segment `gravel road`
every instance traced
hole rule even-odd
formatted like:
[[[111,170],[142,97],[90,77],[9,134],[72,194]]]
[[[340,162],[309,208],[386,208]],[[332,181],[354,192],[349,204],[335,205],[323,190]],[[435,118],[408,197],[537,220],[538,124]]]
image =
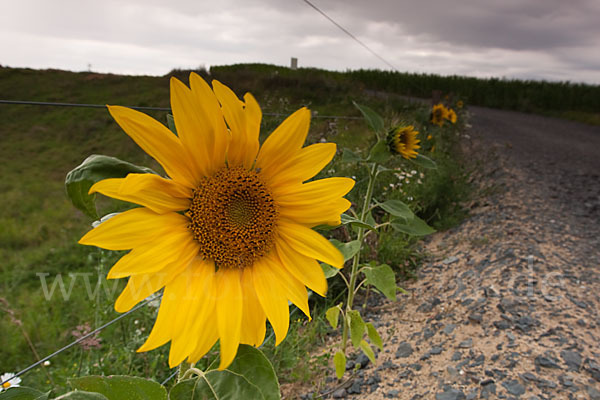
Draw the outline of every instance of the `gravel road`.
[[[349,361],[349,367],[360,361],[361,367],[355,377],[342,383],[330,378],[329,383],[321,392],[330,392],[325,398],[461,400],[466,399],[600,399],[600,128],[563,120],[513,112],[472,107],[470,111],[472,127],[466,132],[465,147],[476,157],[486,157],[479,185],[485,194],[472,203],[470,215],[459,227],[432,235],[426,242],[426,249],[434,256],[419,270],[419,280],[404,287],[412,294],[391,302],[376,298],[366,317],[375,322],[386,343],[374,366],[361,356]],[[305,393],[299,398],[308,399],[317,393]]]

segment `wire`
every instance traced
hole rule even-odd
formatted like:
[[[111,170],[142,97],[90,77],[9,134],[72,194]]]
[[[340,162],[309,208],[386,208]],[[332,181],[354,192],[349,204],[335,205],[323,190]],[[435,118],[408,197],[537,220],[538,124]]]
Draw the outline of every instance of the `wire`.
[[[0,387],[13,378],[18,377],[22,375],[46,361],[68,349],[81,342],[87,338],[96,334],[140,308],[146,305],[151,302],[156,300],[163,296],[161,294],[139,304],[130,310],[120,315],[114,319],[108,322],[83,336],[42,359],[20,371],[13,376],[1,382],[0,383]]]
[[[302,0],[307,4],[327,19],[346,34],[363,47],[390,67],[395,71],[399,70],[391,63],[381,56],[350,32],[334,20],[323,11],[316,6],[308,0]]]
[[[0,100],[0,104],[28,105],[47,106],[69,107],[90,108],[106,108],[106,105],[98,104],[74,103],[50,102],[15,100]],[[169,112],[172,108],[164,107],[129,106],[125,106],[125,107],[137,110],[165,111]],[[330,115],[323,115],[313,114],[312,118],[335,119],[363,119],[361,117]],[[288,116],[288,114],[278,113],[272,113],[266,112],[262,115],[270,116],[283,117]]]

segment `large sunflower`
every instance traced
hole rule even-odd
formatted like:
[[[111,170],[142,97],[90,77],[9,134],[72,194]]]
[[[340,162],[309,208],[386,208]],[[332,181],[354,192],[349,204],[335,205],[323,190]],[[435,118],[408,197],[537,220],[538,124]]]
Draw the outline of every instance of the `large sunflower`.
[[[155,324],[147,340],[138,351],[148,351],[171,341],[169,363],[172,367],[186,360],[196,362],[220,340],[220,369],[226,368],[234,358],[240,343],[258,346],[264,341],[267,317],[274,329],[277,345],[283,340],[289,328],[288,299],[309,316],[307,287],[323,296],[328,284],[316,259],[339,268],[343,265],[343,256],[331,243],[311,228],[322,224],[339,225],[341,215],[351,204],[342,197],[353,188],[354,180],[338,177],[305,182],[315,176],[335,156],[336,144],[320,142],[303,148],[310,122],[310,112],[304,107],[289,117],[259,146],[259,130],[262,114],[255,99],[248,92],[242,101],[227,87],[215,80],[212,88],[197,74],[191,73],[189,88],[177,79],[171,78],[171,103],[177,134],[145,114],[119,106],[108,106],[110,113],[127,134],[146,152],[161,164],[169,178],[151,174],[131,174],[121,179],[107,179],[94,184],[90,191],[141,205],[104,222],[86,234],[79,243],[114,250],[132,250],[114,265],[108,275],[109,279],[129,277],[128,284],[116,301],[115,309],[123,313],[151,294],[165,288]]]
[[[421,147],[417,144],[421,141],[415,137],[420,133],[413,128],[413,125],[401,126],[394,129],[388,134],[388,145],[392,153],[398,154],[407,159],[416,158],[418,153],[415,151]]]

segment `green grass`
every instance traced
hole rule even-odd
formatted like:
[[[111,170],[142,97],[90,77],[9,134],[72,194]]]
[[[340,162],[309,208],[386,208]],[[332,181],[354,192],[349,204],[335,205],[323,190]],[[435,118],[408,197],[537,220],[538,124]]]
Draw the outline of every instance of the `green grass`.
[[[78,245],[77,241],[90,227],[91,221],[71,205],[64,192],[64,175],[91,154],[105,154],[159,170],[157,163],[139,149],[121,130],[104,109],[0,105],[0,175],[0,258],[0,295],[9,305],[0,305],[0,311],[14,313],[38,354],[43,357],[73,340],[73,328],[86,322],[93,328],[117,317],[112,305],[125,280],[107,282],[103,277],[121,254]],[[262,65],[239,65],[213,68],[209,78],[217,78],[233,88],[238,95],[251,90],[265,112],[289,114],[304,105],[321,115],[360,116],[351,101],[369,105],[385,116],[387,124],[397,118],[417,119],[417,111],[398,96],[369,92],[347,74],[307,69],[298,70]],[[5,99],[169,107],[169,77],[120,76],[59,71],[0,68],[0,98]],[[56,386],[63,387],[69,377],[88,374],[130,374],[162,380],[169,374],[167,363],[168,345],[148,353],[135,353],[152,327],[156,309],[145,307],[100,333],[100,349],[87,350],[77,346],[54,358],[46,369]],[[264,349],[273,359],[284,380],[310,381],[328,359],[326,354],[306,363],[298,363],[329,332],[321,315],[332,299],[311,299],[314,321],[307,325],[305,317],[297,315],[287,339],[278,349],[268,342]],[[456,223],[462,215],[445,204],[456,201],[453,183],[448,186],[444,174],[428,189],[413,188],[397,196],[418,199],[410,202],[433,224],[443,227]],[[374,141],[362,120],[313,118],[308,143],[324,140],[337,142],[339,149],[348,148],[362,152]],[[37,360],[18,324],[3,315],[0,319],[0,372],[20,370]],[[384,241],[379,248],[383,262],[394,257],[398,268],[407,268],[407,277],[420,258],[413,239],[402,238],[394,243]],[[341,162],[337,156],[333,163],[324,169],[322,176],[357,176],[357,187],[348,197],[355,202],[361,200],[364,172]],[[45,299],[39,273],[51,284],[60,274],[68,288],[74,278],[71,296],[64,300],[58,287],[51,301]],[[38,368],[23,377],[24,384],[46,390],[53,386],[42,369]],[[261,129],[262,134],[270,132],[283,120],[283,116],[265,116]],[[432,207],[426,196],[441,190],[451,190]],[[89,297],[86,275],[92,288],[97,284],[110,289]],[[154,118],[166,123],[166,112],[150,112]],[[172,71],[186,83],[189,71]],[[331,282],[332,295],[339,293],[339,284]],[[449,161],[439,170],[454,169],[456,165]],[[115,206],[113,202],[103,201],[105,211]],[[428,216],[428,206],[436,209]]]

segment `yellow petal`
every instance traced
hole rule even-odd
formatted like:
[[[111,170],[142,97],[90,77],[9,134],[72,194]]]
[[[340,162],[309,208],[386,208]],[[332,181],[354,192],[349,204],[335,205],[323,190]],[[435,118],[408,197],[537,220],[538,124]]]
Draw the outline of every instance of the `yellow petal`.
[[[188,358],[188,362],[195,363],[201,359],[215,344],[218,339],[218,330],[216,324],[212,323],[208,323],[203,326],[201,336],[197,337],[196,343],[196,347]]]
[[[281,206],[306,206],[319,207],[325,202],[336,200],[350,191],[354,185],[354,180],[342,177],[333,177],[310,182],[299,185],[298,184],[289,186],[284,189],[277,189],[276,196],[277,204]]]
[[[255,99],[250,93],[246,93],[244,97],[245,105],[246,128],[247,142],[245,152],[245,166],[248,168],[252,167],[259,150],[259,138],[262,116],[262,112],[259,105]]]
[[[283,219],[310,227],[327,224],[335,226],[341,223],[340,217],[342,213],[346,211],[351,205],[350,201],[344,198],[338,198],[338,199],[315,206],[291,206],[281,207],[279,214],[280,218]]]
[[[232,90],[218,81],[213,79],[212,83],[214,92],[222,107],[222,111],[231,133],[231,139],[228,150],[227,159],[229,165],[236,166],[244,163],[246,150],[248,139],[246,132],[246,124],[244,112],[244,105],[238,98]]]
[[[216,133],[208,120],[205,119],[205,114],[197,96],[184,84],[173,76],[170,81],[171,105],[177,133],[185,149],[190,155],[190,160],[194,168],[194,176],[197,182],[202,176],[206,176],[211,173],[212,161],[212,155],[209,151],[213,148],[214,136]]]
[[[130,202],[144,206],[160,214],[175,211],[180,211],[188,209],[190,204],[191,191],[172,180],[165,179],[153,174],[130,174],[125,178],[112,178],[103,180],[98,182],[91,187],[89,193],[99,193],[117,199]]]
[[[230,137],[219,103],[214,93],[211,88],[204,79],[197,74],[192,72],[189,77],[190,85],[192,92],[196,97],[200,107],[198,111],[201,115],[200,119],[206,123],[205,129],[212,130],[214,134],[208,134],[204,137],[214,140],[211,148],[211,143],[206,142],[208,153],[212,158],[214,166],[211,174],[222,167],[225,163],[225,159]],[[197,147],[203,144],[198,142]]]
[[[276,241],[276,250],[279,257],[287,271],[291,273],[294,277],[312,290],[318,294],[324,297],[327,290],[327,281],[321,267],[317,261],[313,258],[308,257],[301,254],[292,249],[288,244],[281,240]]]
[[[186,152],[183,147],[180,141],[168,128],[149,116],[140,112],[125,107],[117,106],[107,106],[111,115],[121,127],[144,151],[155,159],[164,169],[169,176],[175,180],[191,188],[196,186],[196,182],[192,173],[189,168],[189,163]]]
[[[162,298],[158,314],[153,328],[145,343],[137,350],[139,352],[151,350],[161,346],[181,334],[175,328],[175,321],[181,310],[180,306],[183,296],[186,296],[187,281],[186,280],[190,274],[185,271],[194,270],[198,264],[197,257],[188,266],[180,267],[179,271],[174,270],[168,275],[172,278],[166,284]]]
[[[125,312],[129,310],[136,304],[150,295],[161,289],[163,286],[167,285],[183,271],[188,266],[185,264],[172,264],[159,273],[137,275],[130,277],[126,287],[115,302],[115,310],[118,312]]]
[[[305,286],[287,271],[278,257],[274,256],[273,258],[265,257],[266,264],[271,270],[272,275],[276,278],[278,284],[286,294],[287,299],[297,306],[310,320],[310,313],[308,303],[308,295]]]
[[[108,274],[107,279],[113,279],[120,278],[132,275],[153,273],[161,270],[171,264],[174,263],[187,265],[198,253],[199,245],[194,239],[190,231],[186,229],[176,231],[173,230],[164,236],[135,248],[129,253],[121,258],[111,269]]]
[[[241,343],[256,346],[261,345],[264,340],[266,329],[266,315],[261,306],[255,291],[251,273],[247,267],[242,273],[243,307],[242,316]]]
[[[306,108],[301,108],[290,116],[270,134],[263,144],[259,151],[257,161],[257,165],[264,173],[268,177],[275,176],[279,170],[282,164],[288,163],[290,159],[295,158],[305,141],[307,136],[310,123],[310,111]]]
[[[79,243],[85,245],[91,245],[110,250],[127,250],[142,245],[151,241],[159,235],[173,228],[185,228],[189,222],[188,218],[176,213],[158,214],[146,208],[136,208],[119,214],[105,221],[95,228],[90,231],[80,239]]]
[[[312,257],[338,268],[342,268],[344,261],[342,254],[327,240],[322,236],[311,229],[301,225],[282,220],[278,224],[278,230],[282,240],[286,241],[294,250],[308,257]]]
[[[188,278],[189,282],[190,295],[193,296],[188,318],[185,327],[176,338],[174,345],[178,349],[174,349],[185,356],[192,354],[198,346],[198,342],[202,343],[210,341],[211,336],[207,337],[207,325],[215,325],[213,320],[215,313],[216,297],[215,270],[213,262],[204,260],[196,257],[190,265],[190,273]],[[216,340],[216,336],[210,345],[211,347]]]
[[[280,286],[280,284],[269,267],[265,264],[264,260],[255,263],[251,269],[255,290],[260,303],[275,332],[277,346],[285,337],[289,328],[289,308],[286,294]]]
[[[288,184],[296,182],[303,182],[313,177],[325,167],[331,160],[335,154],[336,150],[336,143],[318,143],[303,148],[289,161],[280,165],[274,172],[269,181],[270,187],[275,187],[282,184]]]
[[[220,359],[219,371],[229,366],[235,357],[240,341],[241,332],[242,310],[243,305],[241,283],[241,273],[237,268],[224,268],[218,270],[216,274],[217,299],[216,302],[217,324],[220,341]]]

